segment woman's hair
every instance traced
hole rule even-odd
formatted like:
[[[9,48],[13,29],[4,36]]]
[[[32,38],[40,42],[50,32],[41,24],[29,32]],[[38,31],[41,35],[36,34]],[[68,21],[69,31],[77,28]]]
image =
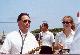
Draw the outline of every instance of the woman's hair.
[[[72,24],[71,28],[74,32],[75,28],[75,24],[72,17],[70,16],[64,16],[62,21],[64,21],[65,18],[70,18],[71,26]]]

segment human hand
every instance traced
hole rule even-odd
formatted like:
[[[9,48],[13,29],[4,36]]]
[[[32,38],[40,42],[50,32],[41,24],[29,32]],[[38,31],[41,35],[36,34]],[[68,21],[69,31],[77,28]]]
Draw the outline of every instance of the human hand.
[[[63,49],[64,45],[62,43],[58,43],[58,45],[59,49]]]
[[[80,15],[79,10],[77,14],[78,20],[79,23],[80,21]]]
[[[54,45],[54,49],[58,50],[59,49],[63,49],[63,44],[59,43],[55,44]]]

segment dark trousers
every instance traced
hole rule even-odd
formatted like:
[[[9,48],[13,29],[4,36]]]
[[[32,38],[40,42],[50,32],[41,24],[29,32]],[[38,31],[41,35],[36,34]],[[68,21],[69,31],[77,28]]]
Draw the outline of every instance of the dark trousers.
[[[41,49],[40,54],[53,54],[52,48],[48,46],[41,46]]]

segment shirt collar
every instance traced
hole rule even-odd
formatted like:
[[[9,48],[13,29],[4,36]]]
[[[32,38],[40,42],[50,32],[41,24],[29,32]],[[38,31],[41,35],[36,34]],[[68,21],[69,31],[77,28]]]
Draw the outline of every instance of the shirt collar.
[[[67,38],[70,38],[72,35],[74,38],[75,30],[74,32],[71,28],[71,32]]]
[[[21,30],[19,30],[20,34],[23,36],[27,35],[28,32],[24,34],[24,32],[23,34]]]
[[[47,32],[41,32],[44,33],[48,33],[50,31],[45,31]]]
[[[71,37],[69,36],[74,36],[75,33],[76,32],[71,29],[71,32],[67,38]],[[66,35],[62,32],[64,31],[62,31],[57,34],[59,35],[63,35],[64,36]]]

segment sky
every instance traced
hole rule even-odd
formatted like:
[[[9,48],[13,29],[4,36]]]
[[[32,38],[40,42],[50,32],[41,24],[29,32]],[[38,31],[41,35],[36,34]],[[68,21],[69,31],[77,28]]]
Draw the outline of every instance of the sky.
[[[17,21],[17,19],[18,15],[22,12],[26,12],[29,13],[29,14],[31,18],[31,22],[30,31],[37,29],[38,29],[42,22],[43,21],[47,21],[48,25],[49,23],[49,28],[61,28],[62,27],[62,23],[60,22],[62,22],[62,18],[67,15],[72,16],[75,22],[76,22],[77,19],[76,14],[79,10],[80,12],[80,0],[1,0],[0,3],[0,22],[16,22],[17,23],[12,23],[0,23],[0,31],[1,33],[4,29],[5,32],[10,32],[16,30],[18,30],[17,22],[15,21]]]

